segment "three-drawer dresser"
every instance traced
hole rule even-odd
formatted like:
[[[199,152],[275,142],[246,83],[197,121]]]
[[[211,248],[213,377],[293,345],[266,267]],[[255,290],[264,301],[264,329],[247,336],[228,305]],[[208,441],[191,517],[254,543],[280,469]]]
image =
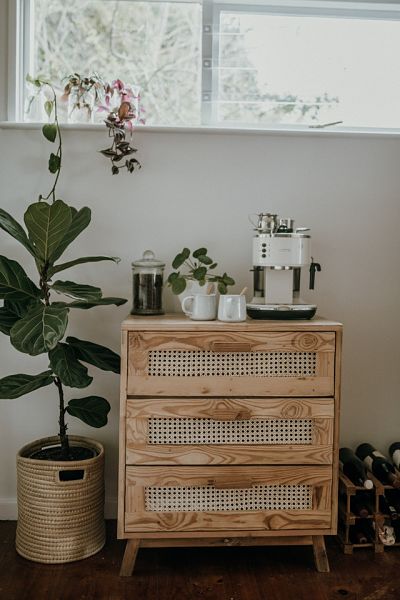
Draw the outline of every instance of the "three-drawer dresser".
[[[120,575],[132,575],[139,547],[264,545],[291,544],[312,545],[317,570],[329,571],[323,535],[337,534],[337,492],[340,367],[342,325],[319,317],[310,321],[272,321],[250,320],[239,323],[192,321],[180,314],[156,317],[129,317],[122,323],[122,342],[118,538],[128,539]]]

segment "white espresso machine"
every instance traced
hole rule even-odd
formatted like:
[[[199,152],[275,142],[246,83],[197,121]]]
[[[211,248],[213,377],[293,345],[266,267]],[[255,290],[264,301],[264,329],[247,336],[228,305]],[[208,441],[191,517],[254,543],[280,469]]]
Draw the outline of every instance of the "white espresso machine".
[[[300,297],[300,289],[301,267],[309,267],[310,278],[309,288],[314,290],[315,272],[321,270],[319,263],[314,262],[311,256],[311,237],[309,233],[309,228],[302,227],[294,228],[294,220],[290,218],[279,218],[277,214],[267,213],[260,213],[256,224],[251,221],[255,228],[255,235],[253,239],[253,256],[254,296],[251,302],[247,304],[247,311],[249,316],[256,319],[311,319],[315,314],[317,308],[315,304],[305,304]]]

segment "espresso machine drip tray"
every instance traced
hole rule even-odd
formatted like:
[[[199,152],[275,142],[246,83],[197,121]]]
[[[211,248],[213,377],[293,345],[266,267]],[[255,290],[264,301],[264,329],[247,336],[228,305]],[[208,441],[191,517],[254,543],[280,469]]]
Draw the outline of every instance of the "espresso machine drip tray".
[[[317,309],[317,305],[307,304],[291,304],[287,305],[283,304],[259,304],[247,303],[247,312],[248,316],[254,319],[260,319],[267,320],[271,319],[275,320],[302,319],[311,319],[315,314]]]

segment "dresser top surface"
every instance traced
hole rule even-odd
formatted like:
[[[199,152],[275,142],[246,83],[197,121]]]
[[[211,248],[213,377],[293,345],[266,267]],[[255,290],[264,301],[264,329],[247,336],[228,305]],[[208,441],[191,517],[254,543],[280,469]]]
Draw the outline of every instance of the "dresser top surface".
[[[323,318],[318,316],[310,320],[254,320],[249,318],[243,322],[228,323],[219,321],[199,321],[191,320],[182,313],[170,313],[170,314],[151,316],[145,316],[129,315],[122,323],[122,330],[129,331],[147,330],[150,331],[161,330],[180,331],[206,331],[210,332],[215,331],[221,332],[226,331],[235,331],[239,332],[248,331],[266,332],[271,331],[339,331],[343,328],[341,323]]]

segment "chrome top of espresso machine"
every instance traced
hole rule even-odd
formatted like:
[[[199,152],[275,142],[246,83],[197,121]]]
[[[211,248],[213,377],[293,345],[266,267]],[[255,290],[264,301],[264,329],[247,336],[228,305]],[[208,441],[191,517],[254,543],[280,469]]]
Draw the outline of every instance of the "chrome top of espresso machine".
[[[256,319],[295,319],[302,318],[311,319],[315,314],[317,308],[315,304],[305,304],[300,297],[300,288],[301,268],[308,266],[310,275],[309,288],[314,290],[315,272],[321,270],[319,263],[314,262],[311,256],[311,237],[309,233],[309,228],[301,227],[295,228],[293,218],[279,218],[277,214],[269,213],[260,213],[257,217],[257,223],[251,221],[256,232],[253,241],[253,262],[254,296],[251,302],[247,304],[247,311],[249,316]]]

